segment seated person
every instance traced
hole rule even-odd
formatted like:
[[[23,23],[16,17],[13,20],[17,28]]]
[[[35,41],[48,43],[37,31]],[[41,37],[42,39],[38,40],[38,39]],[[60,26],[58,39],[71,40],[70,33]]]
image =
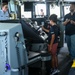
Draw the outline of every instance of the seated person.
[[[2,5],[2,9],[0,11],[0,20],[5,20],[9,19],[8,6],[8,4],[7,3],[3,3]]]

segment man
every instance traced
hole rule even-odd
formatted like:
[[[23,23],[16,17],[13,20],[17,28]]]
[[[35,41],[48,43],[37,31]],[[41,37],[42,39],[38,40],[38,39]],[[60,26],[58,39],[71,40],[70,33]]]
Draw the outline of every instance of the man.
[[[2,5],[2,9],[0,11],[0,20],[5,20],[9,19],[8,6],[8,4],[7,3],[3,3]]]
[[[73,3],[71,3],[70,8],[70,13],[69,13],[66,15],[65,15],[63,24],[65,25],[65,32],[66,40],[69,52],[69,53],[74,60],[75,58],[75,4]]]

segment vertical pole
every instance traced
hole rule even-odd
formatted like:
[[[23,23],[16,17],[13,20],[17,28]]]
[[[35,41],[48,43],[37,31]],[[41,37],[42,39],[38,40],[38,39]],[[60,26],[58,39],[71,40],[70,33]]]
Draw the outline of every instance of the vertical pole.
[[[64,15],[64,7],[62,2],[60,5],[60,17],[63,17]]]
[[[49,18],[50,14],[50,4],[48,3],[46,3],[46,14]]]
[[[33,3],[33,7],[32,14],[33,12],[32,17],[33,18],[35,18],[35,3]]]
[[[1,0],[1,4],[0,4],[2,8],[2,2],[4,1]]]

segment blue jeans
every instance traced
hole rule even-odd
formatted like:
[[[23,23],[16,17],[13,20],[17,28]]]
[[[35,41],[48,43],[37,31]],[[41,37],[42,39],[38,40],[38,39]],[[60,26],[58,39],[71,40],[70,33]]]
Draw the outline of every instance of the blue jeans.
[[[71,35],[71,54],[74,59],[75,59],[75,35]]]
[[[70,54],[73,59],[75,59],[75,35],[70,35],[72,36],[66,35],[66,41],[68,48]]]
[[[71,49],[71,36],[66,35],[66,37],[65,35],[67,46],[70,54],[71,52],[70,53]]]

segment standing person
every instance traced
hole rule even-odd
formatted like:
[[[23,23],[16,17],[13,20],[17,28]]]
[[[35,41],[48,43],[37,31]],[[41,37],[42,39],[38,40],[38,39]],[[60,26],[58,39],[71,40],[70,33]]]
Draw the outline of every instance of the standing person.
[[[2,5],[2,9],[0,11],[0,20],[5,20],[9,19],[8,6],[8,4],[7,3],[3,3]]]
[[[42,11],[40,13],[41,17],[44,17],[44,13],[42,8],[40,11]]]
[[[58,64],[57,53],[58,41],[59,29],[57,25],[57,15],[53,14],[48,18],[50,19],[50,23],[51,27],[49,32],[48,43],[48,51],[50,52],[52,59],[52,71],[51,75],[53,75],[59,72],[58,68]]]
[[[64,20],[63,24],[65,25],[65,34],[66,42],[68,47],[69,53],[71,57],[71,58],[75,59],[75,4],[73,3],[71,3],[70,8],[70,13],[68,13],[68,14],[64,16]]]

